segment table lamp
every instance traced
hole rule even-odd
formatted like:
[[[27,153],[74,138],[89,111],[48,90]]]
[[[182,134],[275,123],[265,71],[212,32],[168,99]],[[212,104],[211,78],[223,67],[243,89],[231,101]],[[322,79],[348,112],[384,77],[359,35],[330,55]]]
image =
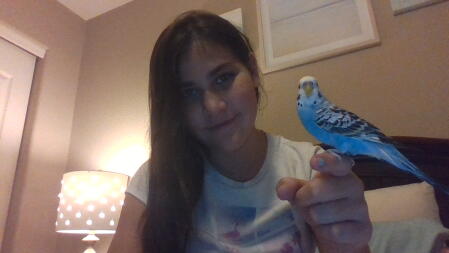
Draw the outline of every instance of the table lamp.
[[[57,210],[56,231],[60,233],[84,234],[88,235],[82,239],[90,245],[83,253],[96,253],[92,246],[99,238],[95,235],[102,234],[114,234],[116,229],[121,209],[124,203],[124,195],[128,181],[128,176],[117,173],[102,171],[73,171],[64,174],[61,183],[61,191],[58,196],[60,200]]]

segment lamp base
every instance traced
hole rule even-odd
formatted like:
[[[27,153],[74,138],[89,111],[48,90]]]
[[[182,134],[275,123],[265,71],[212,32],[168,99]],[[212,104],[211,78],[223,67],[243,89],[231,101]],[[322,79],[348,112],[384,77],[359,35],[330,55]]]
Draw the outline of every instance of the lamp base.
[[[91,247],[93,246],[89,246],[85,251],[82,252],[85,253],[96,253],[96,251]]]
[[[97,240],[98,242],[99,238],[94,234],[90,234],[88,235],[81,240],[87,242],[89,246],[88,247],[83,253],[96,253],[96,252],[93,247],[93,246]]]

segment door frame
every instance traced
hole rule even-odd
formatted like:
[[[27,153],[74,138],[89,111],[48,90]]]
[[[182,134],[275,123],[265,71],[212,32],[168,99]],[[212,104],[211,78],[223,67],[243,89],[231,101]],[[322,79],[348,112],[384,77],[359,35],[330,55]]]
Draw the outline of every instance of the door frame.
[[[18,48],[23,50],[36,57],[43,59],[45,55],[48,48],[43,44],[29,36],[21,32],[15,28],[0,20],[0,39],[5,40]],[[0,227],[0,229],[2,232],[0,235],[0,251],[2,251],[2,247],[5,233],[5,227]],[[9,209],[11,205],[11,199],[9,199],[6,204],[6,208]],[[7,209],[5,220],[6,224],[8,219],[8,215],[9,211]],[[10,180],[13,180],[10,185],[14,185],[14,177]],[[34,69],[37,67],[34,65]],[[20,154],[20,148],[19,150],[19,156]],[[13,173],[15,174],[15,170]]]
[[[43,44],[31,37],[26,34],[21,32],[14,27],[0,20],[0,37],[19,47],[40,58],[44,58],[45,55],[48,48]]]

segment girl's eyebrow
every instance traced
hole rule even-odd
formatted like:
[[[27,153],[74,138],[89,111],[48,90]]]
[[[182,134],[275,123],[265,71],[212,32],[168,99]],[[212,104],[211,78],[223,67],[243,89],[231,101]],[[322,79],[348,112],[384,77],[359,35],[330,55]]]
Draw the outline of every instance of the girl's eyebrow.
[[[220,64],[211,70],[208,74],[208,78],[212,78],[213,77],[218,73],[224,69],[233,65],[232,62],[226,62],[221,64]]]
[[[213,68],[207,75],[209,79],[214,77],[217,74],[224,69],[233,65],[233,63],[231,62],[226,62],[221,64],[220,64]],[[193,86],[194,86],[194,82],[190,81],[183,81],[185,82],[181,82],[181,88],[186,89],[184,88],[189,88]]]

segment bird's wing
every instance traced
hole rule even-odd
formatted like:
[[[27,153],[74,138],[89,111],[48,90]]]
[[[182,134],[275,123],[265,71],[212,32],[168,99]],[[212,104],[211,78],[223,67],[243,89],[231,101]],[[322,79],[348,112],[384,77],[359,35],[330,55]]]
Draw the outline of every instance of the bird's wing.
[[[383,143],[392,143],[392,140],[386,136],[375,126],[353,113],[340,108],[334,105],[330,105],[325,107],[321,108],[316,111],[315,122],[319,127],[327,131],[332,133],[344,135],[344,136],[358,138],[374,142]]]

